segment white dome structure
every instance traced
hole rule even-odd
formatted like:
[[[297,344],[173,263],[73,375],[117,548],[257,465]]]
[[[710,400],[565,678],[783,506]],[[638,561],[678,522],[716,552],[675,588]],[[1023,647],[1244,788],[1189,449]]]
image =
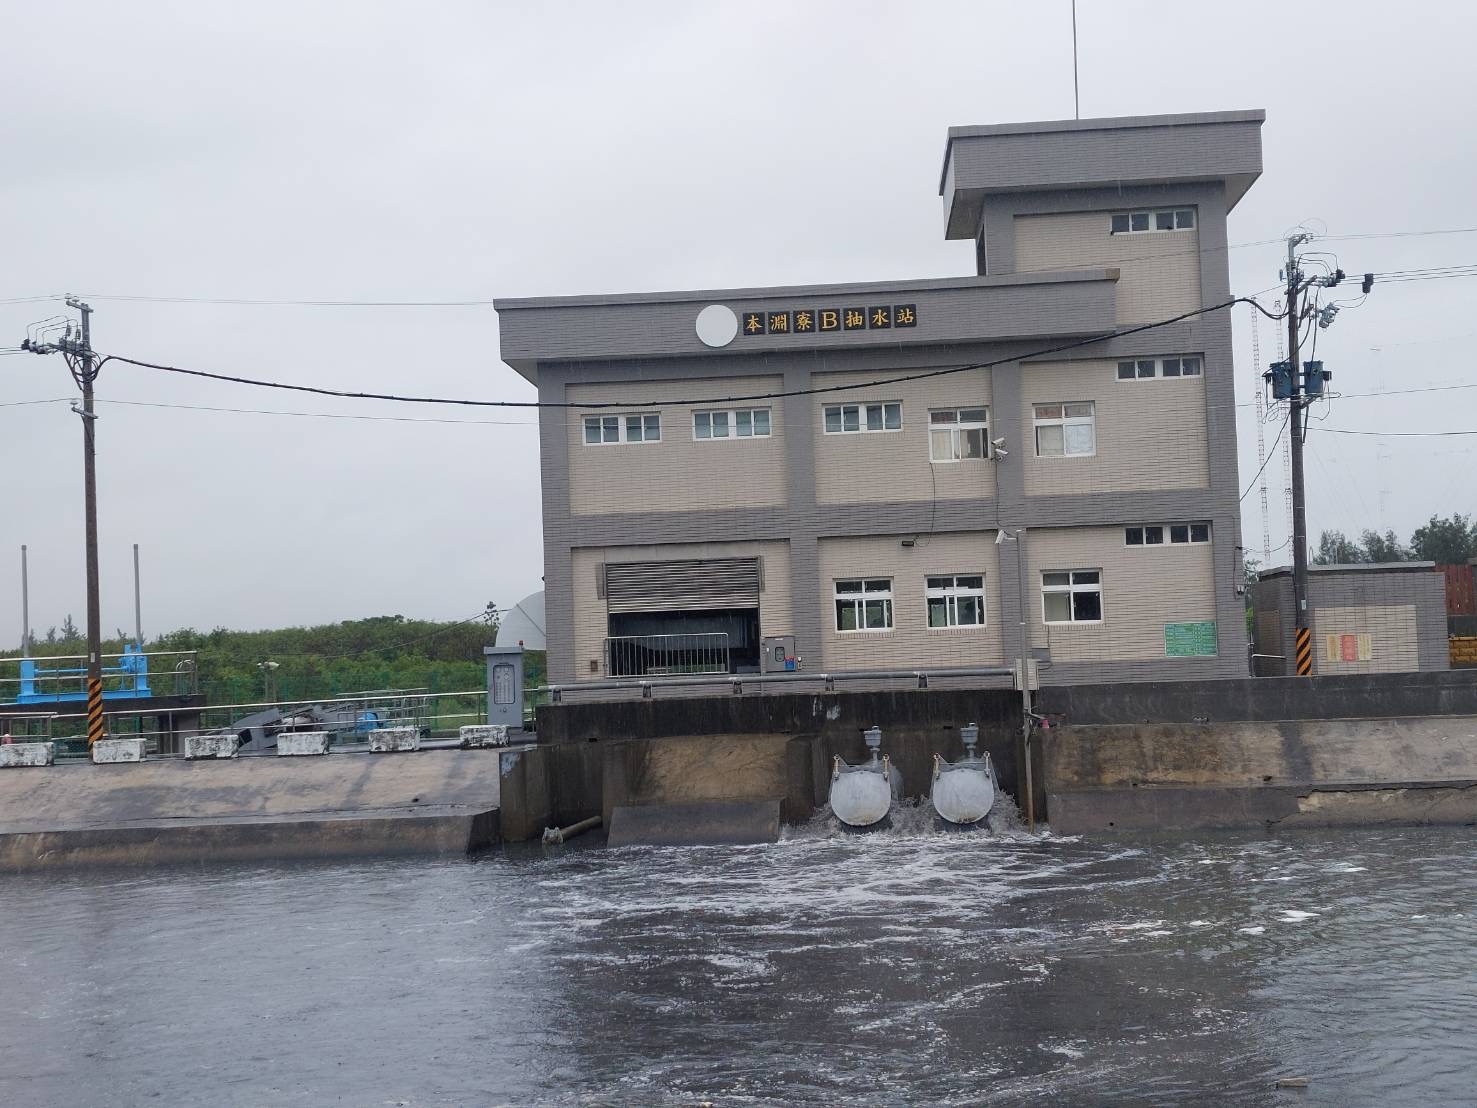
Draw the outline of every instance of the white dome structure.
[[[511,608],[501,611],[495,646],[502,647],[522,645],[529,650],[546,650],[545,619],[545,593],[541,590],[524,598]]]

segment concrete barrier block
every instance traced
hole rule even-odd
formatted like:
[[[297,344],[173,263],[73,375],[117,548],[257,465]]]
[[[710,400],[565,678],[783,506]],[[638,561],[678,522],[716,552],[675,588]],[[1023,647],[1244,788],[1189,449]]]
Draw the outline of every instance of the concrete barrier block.
[[[369,752],[404,752],[420,750],[420,731],[412,727],[380,728],[369,733]]]
[[[509,746],[509,727],[505,725],[470,725],[460,727],[460,745],[464,748],[479,748]]]
[[[650,845],[666,846],[729,845],[747,845],[778,842],[780,834],[781,798],[754,800],[720,800],[692,803],[619,806],[615,808],[608,838],[609,846]]]
[[[145,742],[143,738],[102,739],[92,744],[91,757],[94,764],[108,764],[132,762],[140,762],[144,760]]]
[[[12,768],[46,766],[54,764],[54,746],[49,742],[24,742],[0,746],[0,768]]]
[[[184,740],[184,759],[189,760],[212,759],[228,759],[237,757],[239,743],[236,735],[208,735],[186,736]]]
[[[330,735],[326,732],[296,732],[277,735],[277,752],[279,756],[290,756],[323,755],[328,753]]]

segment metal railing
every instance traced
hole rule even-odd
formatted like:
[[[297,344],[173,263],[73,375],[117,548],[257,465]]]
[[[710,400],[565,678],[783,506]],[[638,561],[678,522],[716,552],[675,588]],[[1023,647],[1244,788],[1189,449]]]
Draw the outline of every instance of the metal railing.
[[[693,634],[668,634],[610,637],[605,640],[606,676],[612,678],[714,674],[724,674],[732,672],[728,633],[697,633]]]
[[[129,650],[122,653],[109,653],[102,656],[104,696],[109,700],[135,697],[188,696],[198,693],[198,651],[157,651],[141,652]],[[27,658],[15,657],[0,658],[0,703],[44,703],[86,700],[87,655],[38,655]]]
[[[199,714],[199,724],[186,729],[160,730],[147,728],[144,721],[161,716],[157,709],[107,708],[104,717],[108,737],[145,737],[149,754],[176,755],[185,735],[252,730],[251,717],[278,717],[267,725],[274,734],[286,730],[327,730],[334,748],[366,743],[370,731],[388,727],[414,727],[428,737],[455,738],[460,726],[487,722],[485,688],[439,693],[405,689],[328,699],[210,705],[185,710]],[[85,711],[53,714],[45,717],[50,736],[63,744],[59,754],[86,754]],[[21,716],[8,717],[11,733],[20,733]]]
[[[804,691],[806,686],[818,686],[825,691],[834,691],[837,685],[850,682],[895,687],[898,682],[906,682],[919,689],[929,689],[931,680],[951,681],[1005,678],[1005,688],[1014,684],[1016,669],[1009,666],[985,666],[981,667],[946,667],[933,669],[867,670],[810,673],[802,672],[669,676],[650,679],[611,679],[542,686],[530,690],[536,703],[560,703],[571,694],[578,701],[598,701],[609,698],[610,691],[639,690],[641,698],[651,698],[660,691],[670,690],[677,695],[699,696],[725,690],[737,696],[749,691],[762,693],[771,690],[793,692]]]

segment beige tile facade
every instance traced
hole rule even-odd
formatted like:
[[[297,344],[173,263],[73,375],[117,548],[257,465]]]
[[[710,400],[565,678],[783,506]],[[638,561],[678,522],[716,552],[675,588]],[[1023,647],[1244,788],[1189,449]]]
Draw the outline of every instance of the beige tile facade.
[[[823,608],[821,663],[827,669],[888,669],[918,666],[955,667],[1003,664],[998,547],[993,542],[994,531],[919,536],[914,548],[901,547],[903,536],[889,535],[854,538],[823,538],[820,542],[820,604]],[[982,627],[928,628],[925,595],[927,576],[942,574],[984,574],[987,623]],[[888,631],[837,632],[833,589],[836,580],[859,577],[890,578],[893,584],[894,629]]]
[[[1209,488],[1209,453],[1206,423],[1204,376],[1117,381],[1116,359],[1023,365],[1022,396],[1022,427],[1027,440],[1022,446],[1026,495],[1038,496],[1176,488],[1180,489]],[[1096,454],[1082,457],[1036,457],[1033,417],[1034,405],[1089,401],[1095,404]],[[1193,351],[1165,351],[1168,355]]]
[[[1215,621],[1214,544],[1126,547],[1123,527],[1036,529],[1027,532],[1027,591],[1032,646],[1050,648],[1052,662],[1111,661],[1162,659],[1166,657],[1165,624]],[[1094,569],[1101,570],[1103,620],[1099,623],[1069,625],[1044,623],[1041,589],[1043,571]]]
[[[770,410],[771,432],[767,438],[736,438],[699,441],[693,435],[693,407],[668,403],[629,411],[660,411],[662,440],[655,443],[584,444],[584,416],[627,413],[627,409],[612,411],[570,409],[568,431],[570,504],[573,515],[696,510],[737,506],[783,505],[786,495],[782,403],[757,401],[732,406]],[[635,398],[663,401],[701,396],[752,395],[781,390],[783,379],[775,375],[715,380],[697,379],[669,382],[625,381],[571,386],[567,397],[576,404]]]
[[[763,558],[763,585],[760,597],[760,636],[794,634],[788,542],[724,542],[720,543],[676,543],[604,548],[579,548],[572,551],[574,644],[577,680],[594,679],[604,676],[604,643],[608,629],[606,601],[599,594],[598,575],[603,563],[670,561],[712,558],[756,557]]]
[[[978,460],[931,464],[928,433],[930,410],[990,406],[991,382],[988,369],[969,371],[900,384],[819,394],[814,404],[816,495],[818,503],[881,502],[908,500],[995,498],[996,492],[994,461]],[[832,434],[824,433],[824,408],[831,404],[899,401],[902,405],[902,430],[895,432]],[[828,388],[898,375],[881,372],[818,374],[814,380],[816,387]]]
[[[1314,656],[1314,672],[1318,674],[1349,674],[1414,671],[1421,668],[1419,663],[1417,610],[1413,604],[1321,608],[1314,605],[1312,632]],[[1352,647],[1353,660],[1344,660],[1346,645]]]
[[[1111,235],[1111,212],[1094,212],[1017,216],[1014,221],[1017,271],[1021,273],[1078,269],[1093,266],[1117,267],[1121,272],[1118,288],[1118,320],[1122,323],[1143,323],[1163,319],[1201,306],[1199,228],[1174,231]]]

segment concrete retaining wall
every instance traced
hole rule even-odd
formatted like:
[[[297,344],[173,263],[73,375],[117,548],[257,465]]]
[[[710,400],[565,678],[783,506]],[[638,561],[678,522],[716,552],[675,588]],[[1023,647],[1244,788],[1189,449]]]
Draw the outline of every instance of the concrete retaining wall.
[[[1061,832],[1368,823],[1477,822],[1477,717],[1421,718],[1373,720],[1346,719],[1198,724],[1131,724],[1067,727],[1050,732],[1045,741],[1045,768],[1052,827]]]
[[[1175,723],[1477,715],[1477,671],[1443,671],[1346,676],[1251,678],[1190,683],[1162,682],[1048,687],[1039,694],[1038,709],[1064,724]]]
[[[467,851],[496,839],[499,782],[496,759],[478,751],[434,750],[395,760],[361,754],[314,758],[251,757],[211,763],[161,759],[119,768],[72,764],[29,773],[0,774],[0,868],[21,869],[60,865],[113,864]]]

